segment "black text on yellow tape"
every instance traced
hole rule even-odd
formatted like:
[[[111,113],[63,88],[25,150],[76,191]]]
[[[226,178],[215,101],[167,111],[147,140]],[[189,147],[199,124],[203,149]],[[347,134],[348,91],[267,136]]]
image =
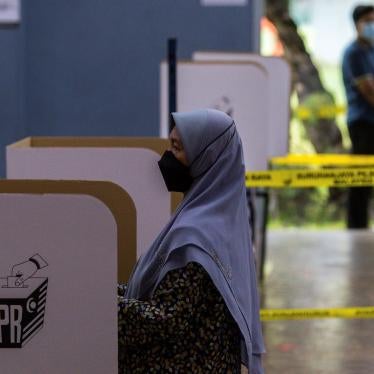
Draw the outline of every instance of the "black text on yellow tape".
[[[260,315],[262,321],[291,320],[317,319],[332,318],[355,319],[367,319],[374,318],[374,307],[353,307],[349,308],[340,308],[318,309],[279,309],[271,310],[265,309],[261,310]]]
[[[338,154],[287,154],[289,155],[278,157],[273,157],[270,161],[273,166],[291,166],[295,167],[299,166],[320,167],[325,166],[338,167],[361,166],[374,166],[374,155],[360,155]]]
[[[277,170],[269,171],[247,172],[246,175],[246,187],[259,187],[282,188],[289,187],[296,188],[319,187],[346,187],[369,186],[374,186],[374,168],[345,168],[343,169],[329,169],[307,170],[303,169],[297,170]]]

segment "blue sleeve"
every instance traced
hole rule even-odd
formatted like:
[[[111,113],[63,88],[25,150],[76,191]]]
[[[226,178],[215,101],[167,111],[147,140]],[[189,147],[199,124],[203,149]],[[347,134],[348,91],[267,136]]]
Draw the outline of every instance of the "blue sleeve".
[[[350,70],[353,83],[357,83],[358,81],[362,79],[373,75],[373,69],[371,68],[369,63],[367,57],[362,51],[355,51],[351,53],[350,53],[347,59],[348,65]]]

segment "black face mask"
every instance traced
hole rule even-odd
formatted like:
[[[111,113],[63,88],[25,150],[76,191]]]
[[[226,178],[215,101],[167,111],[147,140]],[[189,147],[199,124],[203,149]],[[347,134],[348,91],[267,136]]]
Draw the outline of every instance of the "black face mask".
[[[174,155],[172,151],[165,151],[162,157],[158,163],[160,169],[166,185],[168,191],[181,192],[186,192],[190,188],[194,178],[191,177],[189,168],[180,162]]]

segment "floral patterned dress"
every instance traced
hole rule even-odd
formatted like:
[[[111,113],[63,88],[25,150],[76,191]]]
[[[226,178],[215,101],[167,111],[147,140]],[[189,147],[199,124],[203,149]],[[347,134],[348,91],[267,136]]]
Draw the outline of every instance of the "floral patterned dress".
[[[119,346],[119,373],[195,373],[235,374],[240,372],[241,363],[240,352],[240,332],[221,296],[203,267],[197,263],[191,262],[186,267],[168,272],[155,291],[151,301],[140,301],[132,299],[124,299],[125,286],[121,285],[118,288]]]

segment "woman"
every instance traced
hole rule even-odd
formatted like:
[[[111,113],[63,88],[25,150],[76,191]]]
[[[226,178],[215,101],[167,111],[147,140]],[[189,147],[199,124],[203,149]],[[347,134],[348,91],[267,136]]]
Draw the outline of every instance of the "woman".
[[[222,112],[214,110],[201,110],[192,112],[172,114],[175,126],[170,135],[171,149],[164,154],[159,163],[168,190],[185,192],[184,198],[174,215],[147,252],[138,262],[126,289],[119,298],[119,335],[120,373],[240,373],[241,362],[248,366],[250,374],[262,374],[261,355],[265,351],[261,331],[255,269],[250,240],[244,178],[244,166],[241,142],[233,120]]]

